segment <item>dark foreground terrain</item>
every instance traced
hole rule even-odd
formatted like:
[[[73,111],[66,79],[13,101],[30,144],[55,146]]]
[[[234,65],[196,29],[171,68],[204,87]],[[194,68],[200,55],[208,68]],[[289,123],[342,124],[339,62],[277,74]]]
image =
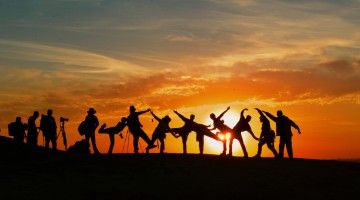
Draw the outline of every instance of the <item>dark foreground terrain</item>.
[[[289,160],[226,158],[215,156],[204,156],[192,155],[186,156],[170,154],[165,156],[155,155],[133,155],[123,154],[111,156],[90,156],[68,155],[60,152],[53,154],[40,149],[34,152],[16,150],[11,143],[1,137],[0,142],[0,199],[7,199],[112,199],[263,199],[267,198],[272,199],[359,199],[360,191],[360,164],[351,162],[308,160],[301,159]]]

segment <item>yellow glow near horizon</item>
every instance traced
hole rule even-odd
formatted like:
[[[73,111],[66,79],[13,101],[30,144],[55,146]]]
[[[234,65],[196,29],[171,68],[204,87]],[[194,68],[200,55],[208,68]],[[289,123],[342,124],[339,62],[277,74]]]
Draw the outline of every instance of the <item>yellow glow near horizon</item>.
[[[235,111],[230,110],[223,116],[222,120],[224,120],[224,123],[231,128],[232,128],[236,125],[240,118],[240,113],[235,112]],[[206,148],[208,146],[211,153],[221,153],[223,149],[223,143],[212,139],[207,139],[205,140],[205,144]],[[226,139],[228,143],[231,134],[227,133],[225,134],[220,134],[219,136],[222,140]],[[204,124],[209,125],[209,124],[213,125],[213,123],[209,116],[204,120]],[[237,151],[236,152],[240,150],[239,145],[235,142],[234,141],[233,148],[233,152]],[[244,136],[247,134],[243,134],[244,137],[243,137],[245,144],[248,139],[248,137]],[[213,112],[218,116],[222,111]],[[219,132],[218,131],[218,130],[214,130],[213,133]]]

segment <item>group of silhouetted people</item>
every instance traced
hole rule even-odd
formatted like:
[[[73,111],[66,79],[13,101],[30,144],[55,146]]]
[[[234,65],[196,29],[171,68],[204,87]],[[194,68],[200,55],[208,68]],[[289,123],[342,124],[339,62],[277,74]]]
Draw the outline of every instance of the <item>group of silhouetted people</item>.
[[[256,137],[249,123],[252,120],[250,115],[245,116],[244,113],[249,109],[243,109],[240,113],[240,118],[237,124],[232,128],[228,126],[222,118],[228,111],[230,107],[217,116],[213,113],[209,114],[213,125],[206,125],[195,122],[195,115],[191,114],[188,118],[176,111],[173,112],[185,123],[182,127],[174,128],[170,127],[171,118],[167,115],[163,117],[159,117],[151,110],[137,111],[134,106],[130,106],[129,115],[123,118],[113,127],[107,127],[105,123],[99,128],[98,133],[109,135],[110,143],[108,154],[112,154],[115,142],[115,135],[119,134],[122,139],[123,137],[122,132],[126,126],[133,139],[133,147],[135,155],[139,153],[139,139],[141,138],[147,143],[146,153],[159,145],[161,155],[165,150],[165,142],[166,134],[170,133],[176,138],[182,137],[183,154],[187,154],[187,140],[190,133],[194,131],[199,147],[199,153],[203,155],[205,136],[223,142],[223,151],[220,155],[226,155],[227,149],[227,140],[225,135],[228,135],[229,142],[228,145],[229,152],[227,155],[232,156],[234,138],[239,141],[244,157],[248,157],[248,153],[246,149],[242,133],[247,132],[256,140],[258,140],[258,149],[257,154],[253,157],[261,157],[262,148],[265,143],[276,158],[283,158],[285,145],[287,150],[289,158],[293,158],[292,145],[292,134],[291,127],[297,129],[298,133],[301,134],[299,126],[280,111],[277,112],[277,117],[268,112],[255,108],[260,116],[259,118],[262,125],[260,136]],[[39,112],[35,111],[33,115],[29,117],[27,124],[23,123],[20,117],[17,117],[15,122],[8,124],[9,135],[14,137],[15,144],[24,143],[26,137],[27,144],[32,147],[36,147],[38,144],[39,129],[43,132],[45,147],[49,148],[51,142],[53,150],[57,148],[57,127],[55,119],[52,115],[53,111],[49,109],[46,115],[42,115],[39,128],[36,125],[36,121],[39,116]],[[99,122],[94,108],[90,108],[87,112],[85,119],[80,124],[78,128],[80,135],[85,136],[85,140],[79,141],[69,148],[69,152],[89,152],[90,143],[95,154],[100,154],[96,144],[96,131],[99,126]],[[143,125],[140,123],[139,116],[149,112],[158,123],[150,138],[143,129]],[[274,145],[276,136],[280,136],[279,148],[279,152],[277,152]],[[270,119],[276,123],[276,133],[271,128]],[[157,140],[160,144],[156,145]],[[213,133],[216,129],[217,133]]]

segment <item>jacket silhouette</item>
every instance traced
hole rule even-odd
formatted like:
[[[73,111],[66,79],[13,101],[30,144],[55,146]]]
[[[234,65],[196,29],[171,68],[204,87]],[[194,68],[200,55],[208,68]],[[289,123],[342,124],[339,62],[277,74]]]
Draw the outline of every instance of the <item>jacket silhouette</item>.
[[[56,150],[57,146],[56,142],[57,138],[57,127],[56,122],[53,116],[52,117],[53,112],[50,108],[47,112],[47,115],[42,115],[42,117],[40,121],[40,128],[42,132],[45,139],[45,147],[48,149],[51,141],[53,151],[54,150]]]
[[[291,127],[293,127],[298,130],[299,135],[301,132],[299,126],[294,122],[286,116],[285,116],[281,110],[280,110],[278,111],[277,112],[277,117],[276,117],[270,113],[265,111],[263,111],[268,117],[276,123],[276,134],[281,137],[280,138],[279,149],[279,153],[278,157],[283,159],[284,155],[284,147],[286,146],[289,158],[291,159],[293,158],[292,141],[292,135]]]

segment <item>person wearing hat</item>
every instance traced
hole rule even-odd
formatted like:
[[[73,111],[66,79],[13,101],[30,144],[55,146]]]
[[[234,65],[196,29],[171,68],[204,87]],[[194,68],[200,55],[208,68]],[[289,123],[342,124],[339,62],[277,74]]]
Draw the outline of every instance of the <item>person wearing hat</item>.
[[[136,108],[134,106],[130,106],[130,113],[128,117],[127,118],[127,125],[130,132],[133,136],[133,143],[134,153],[137,154],[139,149],[138,146],[138,142],[140,137],[144,139],[147,144],[149,145],[151,144],[151,140],[150,139],[146,134],[142,128],[142,125],[139,120],[139,116],[145,113],[150,112],[150,109],[143,111],[136,112]]]
[[[96,111],[94,108],[90,108],[87,112],[88,114],[85,119],[86,126],[87,128],[87,132],[85,135],[87,143],[89,144],[89,140],[91,140],[92,147],[95,154],[99,154],[99,152],[96,145],[95,132],[98,126],[99,126],[99,122],[97,117],[95,115]]]
[[[151,141],[151,144],[146,148],[146,152],[149,153],[149,150],[152,148],[157,147],[154,144],[157,139],[159,139],[160,143],[160,154],[163,154],[165,149],[165,143],[166,133],[170,132],[174,137],[177,137],[171,130],[169,126],[169,124],[171,120],[171,118],[167,115],[161,119],[157,116],[151,111],[150,111],[153,117],[159,122],[153,133]]]

